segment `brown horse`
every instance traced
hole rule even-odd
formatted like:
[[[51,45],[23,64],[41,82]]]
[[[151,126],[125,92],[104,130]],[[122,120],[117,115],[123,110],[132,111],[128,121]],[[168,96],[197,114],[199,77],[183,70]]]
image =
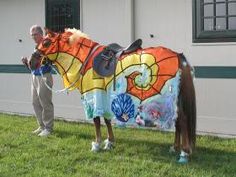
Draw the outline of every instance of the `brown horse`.
[[[141,40],[138,40],[126,48],[121,47],[117,44],[112,44],[107,46],[101,45],[91,40],[87,35],[76,29],[68,29],[63,33],[55,33],[48,30],[43,42],[37,47],[37,51],[32,55],[30,64],[32,69],[40,63],[49,62],[55,64],[64,81],[65,88],[69,90],[78,89],[81,93],[87,119],[93,119],[95,127],[96,139],[92,144],[92,151],[99,151],[101,146],[102,139],[100,117],[104,117],[108,132],[108,136],[105,142],[105,150],[113,149],[115,140],[110,119],[114,118],[120,126],[130,125],[159,127],[161,129],[166,129],[175,125],[175,138],[174,145],[170,150],[180,151],[180,157],[178,161],[182,164],[188,162],[188,157],[195,146],[196,134],[196,107],[195,92],[192,74],[192,68],[189,64],[184,56],[164,47],[153,47],[141,49]]]

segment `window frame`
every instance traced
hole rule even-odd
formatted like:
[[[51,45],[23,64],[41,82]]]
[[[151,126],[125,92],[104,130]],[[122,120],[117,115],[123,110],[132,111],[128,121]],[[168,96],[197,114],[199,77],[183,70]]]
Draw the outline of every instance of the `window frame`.
[[[52,24],[50,17],[49,18],[50,12],[48,11],[52,10],[50,8],[52,5],[53,4],[64,4],[69,2],[71,5],[72,3],[73,11],[71,15],[72,15],[73,27],[69,27],[72,28],[80,29],[80,20],[81,22],[80,15],[81,8],[80,1],[81,0],[55,0],[57,1],[49,0],[45,0],[45,26],[50,29],[53,30]],[[56,32],[60,32],[65,31],[62,29],[58,29],[60,30],[54,30]],[[64,26],[63,24],[64,28],[66,28],[65,24]],[[60,24],[57,25],[60,26]],[[53,3],[51,4],[49,3]]]
[[[218,31],[204,31],[203,26],[204,28],[204,23],[202,19],[203,15],[203,8],[201,8],[201,3],[204,1],[202,0],[192,0],[193,18],[193,43],[201,43],[220,42],[236,42],[236,30],[227,30],[229,29]]]

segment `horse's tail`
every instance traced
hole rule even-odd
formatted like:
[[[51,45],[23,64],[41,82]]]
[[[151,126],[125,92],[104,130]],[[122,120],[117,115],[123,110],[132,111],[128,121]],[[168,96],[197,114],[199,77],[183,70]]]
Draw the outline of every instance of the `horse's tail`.
[[[189,142],[192,149],[194,149],[196,140],[196,105],[195,90],[193,80],[193,69],[183,54],[179,54],[180,68],[182,70],[181,77],[180,91],[179,98],[182,108],[187,120],[187,127]]]

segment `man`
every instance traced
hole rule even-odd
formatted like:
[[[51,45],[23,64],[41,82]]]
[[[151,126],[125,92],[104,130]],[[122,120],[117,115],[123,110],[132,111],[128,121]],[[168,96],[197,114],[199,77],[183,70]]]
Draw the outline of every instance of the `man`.
[[[45,65],[35,70],[31,70],[32,76],[32,83],[31,90],[32,102],[33,106],[36,116],[39,127],[35,130],[33,132],[34,134],[38,134],[38,136],[42,136],[41,137],[50,135],[53,129],[54,111],[54,107],[52,101],[52,91],[45,85],[45,81],[52,89],[53,82],[51,72],[51,68],[49,65]],[[35,43],[37,47],[43,39],[43,31],[41,27],[37,25],[33,25],[30,29],[30,34]],[[22,61],[29,69],[29,63],[27,57],[22,57]]]

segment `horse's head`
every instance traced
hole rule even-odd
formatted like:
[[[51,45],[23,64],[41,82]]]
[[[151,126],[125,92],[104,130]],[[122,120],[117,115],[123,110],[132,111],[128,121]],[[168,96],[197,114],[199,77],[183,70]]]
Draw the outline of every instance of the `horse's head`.
[[[78,43],[83,43],[87,47],[85,48],[91,49],[91,48],[94,44],[85,33],[84,33],[79,30],[72,28],[74,29],[65,29],[65,32],[61,33],[57,33],[50,31],[52,30],[45,29],[46,36],[44,37],[42,41],[37,47],[37,51],[32,55],[30,63],[31,68],[37,68],[41,65],[42,61],[41,63],[42,58],[46,58],[52,62],[52,63],[56,61],[58,59],[60,52],[63,53],[67,53],[72,56],[75,57],[81,58],[81,56],[75,56],[79,53],[76,51],[79,51],[78,47]],[[88,51],[86,51],[81,53],[85,54],[84,55],[88,53]],[[88,39],[86,43],[86,40],[83,39]],[[39,53],[40,55],[36,54]]]
[[[32,55],[30,61],[30,68],[32,69],[36,69],[49,60],[52,62],[56,60],[58,56],[59,50],[60,49],[64,48],[69,47],[69,37],[72,33],[69,32],[59,33],[52,32],[51,30],[47,29],[45,29],[46,36],[43,38],[42,42],[38,45],[36,50]]]

